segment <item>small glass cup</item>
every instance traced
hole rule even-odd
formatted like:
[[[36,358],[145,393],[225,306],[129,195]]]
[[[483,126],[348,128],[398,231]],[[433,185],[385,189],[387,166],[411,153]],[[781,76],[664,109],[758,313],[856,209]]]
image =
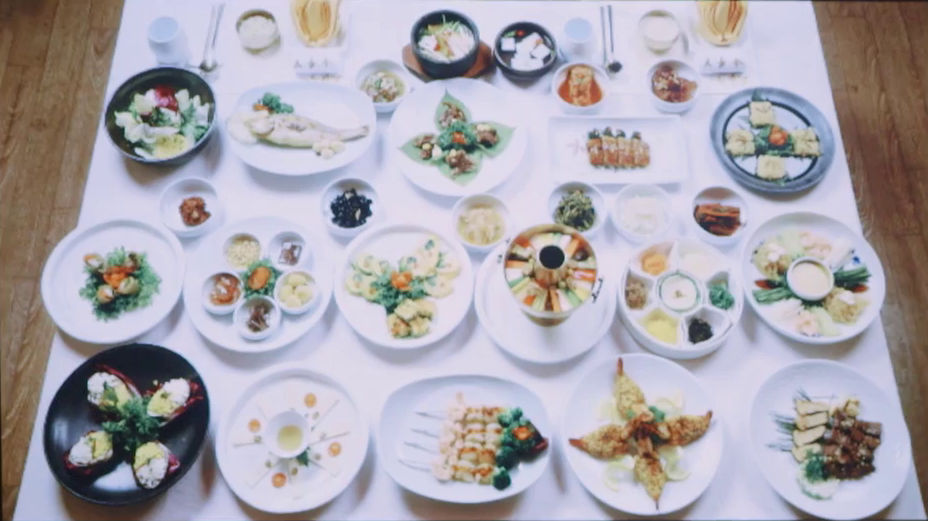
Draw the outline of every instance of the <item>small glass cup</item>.
[[[593,25],[588,19],[576,17],[567,21],[564,27],[564,33],[566,45],[564,49],[566,56],[569,60],[581,59],[588,56],[592,48],[593,42]]]
[[[180,65],[186,63],[189,55],[186,36],[181,26],[175,18],[167,16],[155,18],[148,26],[148,38],[149,46],[155,55],[157,62],[164,65]]]

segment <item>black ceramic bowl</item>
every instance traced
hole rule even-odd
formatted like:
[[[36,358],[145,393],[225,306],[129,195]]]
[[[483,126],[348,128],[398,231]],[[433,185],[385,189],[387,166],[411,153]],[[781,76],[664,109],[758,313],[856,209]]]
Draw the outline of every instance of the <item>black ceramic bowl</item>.
[[[133,160],[148,164],[171,166],[180,165],[188,161],[204,147],[214,133],[216,110],[215,95],[207,82],[197,74],[185,69],[170,67],[159,67],[144,71],[126,80],[115,92],[108,103],[104,115],[107,132],[112,142],[125,156]],[[125,139],[123,129],[115,124],[115,112],[127,110],[135,94],[143,94],[149,89],[158,85],[165,85],[173,87],[178,90],[187,88],[191,98],[199,94],[202,103],[210,103],[209,128],[195,145],[182,154],[166,159],[149,159],[141,156],[134,151],[135,146]]]
[[[497,36],[494,44],[493,55],[495,63],[507,77],[516,80],[532,80],[542,77],[552,69],[557,61],[558,49],[556,41],[552,34],[546,29],[540,25],[532,22],[516,22],[505,27]],[[551,52],[545,59],[542,67],[531,70],[521,70],[513,68],[510,63],[516,51],[502,51],[501,44],[503,38],[512,35],[516,35],[517,42],[522,38],[536,32],[545,42]]]
[[[192,365],[180,355],[166,348],[145,344],[130,344],[105,350],[87,360],[71,373],[56,393],[47,412],[44,427],[44,449],[47,462],[52,473],[62,486],[76,496],[88,502],[109,506],[129,505],[152,499],[176,484],[193,465],[203,448],[209,426],[210,404],[207,390],[201,377]],[[112,464],[99,473],[106,477],[89,478],[72,473],[65,466],[65,454],[81,436],[92,430],[101,430],[104,418],[87,402],[87,381],[101,364],[120,372],[133,382],[143,395],[157,386],[152,381],[164,382],[172,378],[181,377],[199,385],[202,398],[190,405],[189,409],[160,429],[159,441],[169,448],[179,460],[181,468],[166,477],[160,485],[153,489],[143,489],[135,483],[129,462],[132,457],[118,451],[114,453]]]
[[[413,52],[425,73],[433,79],[446,79],[464,75],[476,63],[480,42],[480,38],[478,30],[475,24],[469,17],[456,11],[440,10],[423,15],[413,26],[411,32],[411,43]],[[462,58],[452,62],[436,62],[423,55],[418,46],[419,35],[428,25],[442,24],[444,20],[449,22],[457,21],[468,27],[473,34],[475,41],[472,50]]]

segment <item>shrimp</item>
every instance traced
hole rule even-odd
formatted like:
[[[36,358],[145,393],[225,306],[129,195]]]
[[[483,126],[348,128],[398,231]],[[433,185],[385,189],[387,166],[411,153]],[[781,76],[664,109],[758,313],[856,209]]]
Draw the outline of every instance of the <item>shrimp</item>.
[[[630,423],[623,427],[614,424],[603,426],[579,439],[569,439],[569,443],[596,458],[610,459],[629,452],[631,448],[629,441],[634,430],[634,426]]]
[[[651,441],[648,436],[642,436],[637,440],[639,454],[636,459],[634,468],[636,479],[644,486],[647,493],[655,502],[656,508],[659,509],[659,499],[667,480],[666,475],[661,465],[659,457],[655,452]]]
[[[629,377],[624,373],[623,362],[619,357],[617,368],[617,374],[615,380],[613,392],[616,403],[617,410],[622,418],[627,418],[628,411],[638,404],[646,406],[644,394],[636,382]]]
[[[678,446],[687,445],[701,438],[709,428],[712,415],[712,411],[708,411],[704,416],[688,415],[684,415],[678,416],[668,419],[657,426],[658,435],[668,443],[666,444]]]

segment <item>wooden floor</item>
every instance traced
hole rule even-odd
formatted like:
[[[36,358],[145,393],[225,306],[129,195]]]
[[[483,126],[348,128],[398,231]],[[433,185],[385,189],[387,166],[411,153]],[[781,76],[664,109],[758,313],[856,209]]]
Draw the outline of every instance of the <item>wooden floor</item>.
[[[52,248],[76,224],[124,0],[3,0],[0,4],[0,362],[2,414],[2,518],[12,519],[41,387],[54,327],[43,309],[38,282],[42,265]],[[887,299],[882,313],[903,406],[911,432],[922,495],[928,497],[928,349],[928,324],[923,307],[928,300],[928,282],[919,274],[928,256],[928,147],[922,145],[928,124],[928,62],[923,53],[928,47],[928,2],[820,2],[815,5],[840,123],[864,228],[884,263],[888,278]]]

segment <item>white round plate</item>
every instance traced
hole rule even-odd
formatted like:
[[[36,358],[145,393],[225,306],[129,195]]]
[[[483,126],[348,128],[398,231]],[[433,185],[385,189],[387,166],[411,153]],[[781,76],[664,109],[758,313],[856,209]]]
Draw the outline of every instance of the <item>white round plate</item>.
[[[348,487],[359,471],[365,459],[369,440],[369,426],[362,416],[353,397],[339,382],[323,374],[308,370],[296,362],[272,366],[258,374],[233,401],[233,405],[226,410],[218,428],[216,444],[216,457],[223,479],[240,499],[253,507],[269,513],[285,513],[300,512],[316,508],[332,500]],[[249,430],[249,422],[256,418],[264,429],[269,417],[292,408],[305,416],[310,424],[309,466],[300,465],[295,461],[270,459],[273,467],[267,468],[269,450],[264,444],[254,443],[254,433]],[[273,486],[272,477],[279,472],[288,476],[287,484],[279,488]],[[316,396],[316,403],[309,408],[303,398],[310,393]],[[333,457],[329,449],[336,441],[341,447],[340,453]],[[290,472],[296,468],[295,478]]]
[[[502,244],[485,259],[478,272],[476,285],[475,304],[478,318],[484,329],[495,343],[514,357],[533,363],[552,364],[564,362],[585,353],[595,346],[606,333],[613,322],[616,306],[614,285],[605,280],[596,297],[576,311],[564,322],[556,326],[547,327],[536,324],[521,310],[506,283],[500,262],[508,244]]]
[[[640,353],[622,355],[625,373],[640,385],[648,404],[652,404],[660,397],[670,397],[679,391],[684,395],[684,414],[702,415],[711,410],[713,415],[709,429],[700,439],[684,447],[683,465],[693,473],[684,481],[668,481],[660,497],[659,509],[640,483],[629,481],[622,482],[616,491],[608,487],[603,478],[607,462],[596,459],[569,444],[569,438],[579,438],[608,422],[599,419],[599,405],[612,396],[617,369],[617,360],[612,360],[596,367],[582,378],[567,403],[578,405],[568,407],[564,413],[560,443],[569,465],[585,488],[595,497],[611,507],[636,515],[665,515],[683,508],[695,501],[708,487],[715,475],[723,452],[724,434],[723,425],[710,395],[695,376],[677,363],[653,355]]]
[[[333,285],[331,277],[332,269],[320,251],[312,248],[320,243],[308,230],[289,220],[276,217],[260,217],[230,223],[204,238],[197,250],[191,255],[192,267],[188,272],[184,285],[184,302],[186,310],[200,334],[210,341],[226,349],[250,353],[270,351],[288,345],[304,335],[321,319],[329,303]],[[284,314],[278,330],[265,340],[249,341],[243,338],[235,328],[232,314],[216,315],[208,312],[202,304],[204,279],[218,272],[231,271],[240,275],[242,270],[233,270],[225,260],[224,247],[227,240],[233,235],[241,233],[251,234],[261,242],[262,258],[269,256],[268,245],[273,237],[281,232],[295,232],[304,238],[305,245],[297,265],[289,268],[306,270],[314,277],[318,294],[311,310],[301,315]],[[270,253],[271,261],[276,260],[276,253]]]
[[[430,228],[416,224],[400,224],[382,223],[363,232],[348,244],[341,262],[336,269],[335,299],[342,313],[355,332],[374,344],[391,348],[404,349],[421,347],[436,342],[451,333],[463,319],[469,309],[473,295],[473,275],[469,256],[461,244]],[[437,299],[427,297],[437,305],[437,311],[430,324],[428,333],[418,338],[394,338],[387,328],[386,311],[381,305],[370,302],[363,298],[349,293],[344,282],[350,273],[351,265],[359,254],[369,254],[379,259],[387,260],[395,266],[401,257],[413,254],[430,235],[438,236],[442,243],[442,251],[452,251],[461,264],[461,272],[452,282],[454,290],[449,296]]]
[[[718,349],[736,327],[742,315],[744,301],[740,279],[728,258],[716,249],[693,239],[675,238],[656,242],[634,251],[625,269],[620,282],[618,294],[620,315],[626,328],[639,344],[658,355],[676,359],[692,359],[702,357]],[[658,284],[663,276],[678,270],[682,270],[696,280],[700,288],[700,301],[694,309],[682,313],[671,309],[661,302],[658,295]],[[678,321],[678,342],[674,344],[666,343],[652,336],[641,322],[652,313],[664,313]],[[625,290],[630,280],[638,280],[644,284],[648,292],[647,301],[643,309],[636,310],[629,307],[625,295]],[[727,283],[729,292],[735,300],[734,306],[726,311],[712,305],[709,296],[709,286],[720,282]],[[653,276],[641,270],[641,260],[644,255],[653,252],[662,252],[668,256],[668,267],[661,275]],[[702,318],[712,326],[713,336],[708,340],[694,344],[689,341],[687,328],[690,318]],[[704,274],[694,273],[683,270],[681,258],[690,253],[705,255],[710,259],[711,271]]]
[[[781,215],[773,218],[760,225],[747,240],[743,253],[742,270],[744,279],[745,297],[758,315],[773,329],[786,337],[805,344],[833,344],[852,338],[861,333],[878,317],[884,301],[886,288],[884,270],[880,260],[873,248],[866,240],[843,223],[826,215],[810,212],[796,212]],[[777,319],[774,312],[778,303],[771,305],[763,305],[756,302],[752,291],[758,288],[755,281],[765,278],[752,263],[753,253],[765,239],[772,237],[788,229],[807,230],[829,239],[833,245],[837,239],[842,238],[850,242],[853,248],[853,259],[845,265],[846,269],[862,265],[866,266],[870,274],[870,278],[866,285],[869,289],[861,295],[868,299],[869,303],[854,325],[835,324],[839,332],[838,336],[807,336],[799,333],[787,324]]]
[[[345,150],[329,159],[324,159],[309,148],[294,148],[277,146],[262,142],[254,144],[244,144],[231,137],[225,141],[242,161],[255,168],[276,174],[297,176],[322,173],[345,166],[355,161],[367,151],[375,137],[377,120],[372,100],[358,89],[333,83],[311,82],[295,82],[256,87],[244,93],[236,103],[231,113],[247,111],[268,92],[279,95],[283,103],[293,104],[294,113],[340,129],[353,128],[366,125],[369,129],[368,135],[362,138],[345,142]]]
[[[434,458],[434,454],[406,445],[406,440],[426,447],[430,441],[437,446],[435,439],[411,431],[417,429],[441,431],[442,420],[415,414],[420,411],[443,411],[455,401],[457,393],[462,393],[467,403],[522,409],[525,417],[531,421],[542,435],[552,441],[551,425],[542,400],[528,388],[514,382],[490,376],[476,375],[451,375],[420,380],[406,385],[393,392],[386,400],[379,419],[377,441],[380,464],[399,485],[416,494],[439,501],[461,504],[483,503],[500,500],[520,493],[532,485],[546,471],[552,450],[551,445],[533,460],[522,462],[511,471],[512,485],[501,491],[490,485],[452,481],[444,483],[437,481],[430,472],[416,469],[402,463],[400,459],[429,464]]]
[[[41,294],[46,309],[52,319],[63,332],[80,341],[96,344],[115,344],[125,342],[149,331],[169,314],[179,299],[185,266],[184,251],[178,239],[165,228],[129,219],[117,219],[73,230],[62,239],[54,249],[44,267],[41,280]],[[86,254],[97,253],[105,257],[110,252],[119,247],[145,254],[153,270],[161,279],[159,291],[153,298],[150,306],[121,314],[117,319],[105,322],[97,319],[93,312],[92,303],[78,294],[86,281],[83,258]]]
[[[764,476],[777,493],[794,506],[818,518],[842,520],[871,518],[895,500],[907,480],[912,459],[911,442],[906,424],[899,408],[880,387],[855,369],[837,362],[825,360],[807,360],[793,363],[778,370],[761,385],[753,401],[749,419],[749,437],[755,458]],[[797,481],[798,465],[790,453],[771,448],[769,444],[778,442],[783,438],[773,420],[772,414],[795,414],[793,398],[800,389],[814,399],[823,399],[853,396],[860,400],[860,419],[882,423],[882,442],[874,453],[875,472],[859,480],[842,481],[837,493],[829,500],[815,500],[803,493]]]
[[[422,189],[439,195],[459,197],[488,191],[503,183],[519,167],[527,147],[527,129],[511,104],[507,103],[507,94],[485,81],[461,78],[451,80],[433,81],[411,92],[393,114],[388,133],[388,146],[396,164],[410,182]],[[418,164],[403,153],[399,148],[416,135],[428,132],[438,133],[435,121],[436,109],[446,92],[459,100],[468,108],[474,122],[489,121],[500,123],[515,128],[509,146],[496,158],[484,158],[478,174],[464,187],[445,177],[436,167]]]

